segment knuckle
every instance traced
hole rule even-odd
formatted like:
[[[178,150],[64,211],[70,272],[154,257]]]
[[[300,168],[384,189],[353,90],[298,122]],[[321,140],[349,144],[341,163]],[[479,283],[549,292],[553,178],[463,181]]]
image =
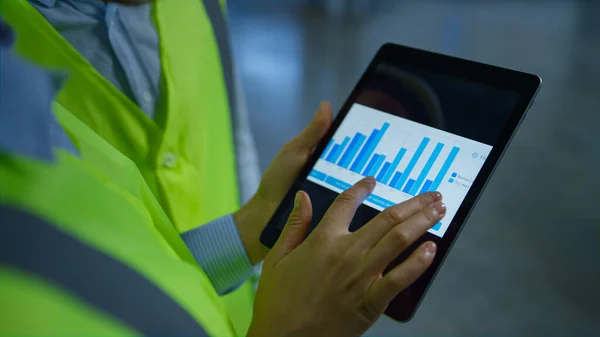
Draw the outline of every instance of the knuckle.
[[[342,192],[337,198],[339,202],[347,204],[354,204],[358,202],[358,197],[351,192],[350,190],[345,190],[347,191]]]
[[[302,223],[302,218],[299,213],[300,212],[295,211],[293,212],[292,212],[288,218],[286,225],[287,226],[295,226],[301,223]]]
[[[375,301],[374,299],[369,296],[368,292],[365,296],[364,304],[362,310],[364,313],[364,317],[368,322],[372,322],[378,319],[383,313],[389,301],[387,299],[382,301],[382,300]]]
[[[392,277],[390,280],[390,281],[396,289],[397,288],[404,288],[405,284],[405,282],[403,278],[397,277]]]
[[[391,207],[383,211],[383,215],[388,222],[397,224],[402,222],[405,220],[405,216],[403,211],[402,210],[395,207]]]
[[[395,243],[400,246],[405,247],[410,245],[410,237],[399,227],[395,227],[391,232],[392,237]]]
[[[328,238],[328,234],[324,231],[319,229],[315,229],[310,235],[311,240],[316,247],[318,247],[327,246]]]
[[[399,290],[403,290],[406,286],[406,284],[405,279],[396,275],[392,275],[392,277],[391,277],[386,280],[388,284],[388,287],[391,288]]]

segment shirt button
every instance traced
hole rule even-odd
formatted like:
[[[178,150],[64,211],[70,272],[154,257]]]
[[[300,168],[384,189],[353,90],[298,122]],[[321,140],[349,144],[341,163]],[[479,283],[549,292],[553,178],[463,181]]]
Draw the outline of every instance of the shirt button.
[[[176,153],[170,152],[166,152],[163,156],[163,166],[167,168],[171,168],[175,167],[177,160],[178,155]]]
[[[142,97],[145,102],[150,103],[152,100],[152,95],[149,91],[145,91],[142,93]]]

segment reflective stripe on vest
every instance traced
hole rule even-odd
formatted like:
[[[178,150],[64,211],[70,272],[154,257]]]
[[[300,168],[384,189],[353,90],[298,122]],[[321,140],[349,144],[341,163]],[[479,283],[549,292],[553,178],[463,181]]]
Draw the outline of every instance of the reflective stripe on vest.
[[[144,335],[153,336],[207,336],[204,330],[179,304],[175,302],[154,284],[121,262],[97,250],[85,245],[76,239],[62,232],[47,222],[24,212],[0,204],[0,263],[31,274],[60,287],[99,310],[103,311]]]

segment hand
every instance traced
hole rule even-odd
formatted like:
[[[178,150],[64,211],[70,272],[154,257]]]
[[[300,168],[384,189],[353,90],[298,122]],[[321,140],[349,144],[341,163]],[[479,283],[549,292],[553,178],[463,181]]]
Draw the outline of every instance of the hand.
[[[383,276],[382,272],[397,256],[443,217],[446,211],[439,192],[427,193],[386,209],[357,231],[351,233],[348,229],[356,210],[374,188],[375,180],[371,177],[362,180],[338,196],[314,231],[303,241],[312,217],[312,209],[308,195],[302,191],[297,193],[293,210],[279,239],[265,260],[255,300],[254,315],[248,336],[358,336],[365,332],[383,313],[392,299],[413,282],[429,267],[435,255],[436,245],[432,242],[426,242],[418,248],[402,263]]]
[[[263,175],[258,191],[234,216],[241,239],[253,265],[263,260],[269,250],[258,240],[261,233],[293,183],[300,171],[304,166],[314,149],[325,135],[332,122],[332,108],[328,102],[322,102],[319,107],[311,122],[300,134],[285,145]]]

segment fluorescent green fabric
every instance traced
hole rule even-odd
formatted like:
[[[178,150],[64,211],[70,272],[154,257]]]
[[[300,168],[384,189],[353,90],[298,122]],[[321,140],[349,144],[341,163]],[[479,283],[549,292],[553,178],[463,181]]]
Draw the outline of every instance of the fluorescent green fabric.
[[[128,177],[128,184],[122,185],[92,165],[84,158],[80,159],[61,151],[57,152],[57,161],[50,164],[0,154],[0,201],[25,209],[47,220],[75,237],[123,262],[152,281],[195,317],[209,334],[217,336],[233,335],[234,331],[228,319],[222,299],[218,296],[204,272],[197,266],[178,233],[154,198],[134,164],[125,157],[120,155],[85,125],[59,106],[54,105],[61,122],[78,141],[78,147],[97,150],[96,155],[110,154],[112,160],[105,162],[106,168]],[[74,300],[64,293],[60,298],[65,315],[57,318],[66,324],[78,318],[79,314],[71,316],[67,305]],[[34,317],[28,314],[28,318],[57,329],[49,333],[60,334],[60,326],[50,322],[43,323],[49,318],[42,315]],[[40,305],[50,302],[47,298],[55,298],[56,289],[46,288],[39,291],[42,298]],[[100,333],[86,324],[82,326],[92,329],[81,334],[95,334]],[[2,311],[11,309],[11,303],[3,302]],[[88,316],[81,318],[84,323],[90,320]],[[77,312],[81,305],[76,305],[72,309]]]
[[[239,207],[232,132],[227,95],[218,48],[209,19],[200,0],[156,1],[154,13],[160,40],[164,82],[165,112],[158,112],[166,117],[163,125],[159,125],[144,114],[139,107],[109,83],[49,25],[41,15],[24,0],[2,1],[3,18],[17,31],[16,50],[27,58],[42,66],[69,71],[69,77],[56,100],[66,110],[60,113],[60,121],[71,136],[86,162],[104,175],[108,181],[135,195],[145,186],[152,192],[143,198],[151,198],[165,216],[174,231],[158,228],[166,246],[176,249],[172,236],[234,211]],[[249,281],[239,289],[223,298],[238,335],[244,335],[251,320],[253,288]],[[88,128],[76,132],[63,123],[68,118],[80,121]],[[136,172],[119,169],[123,160],[132,162],[143,179],[134,176]],[[95,137],[106,143],[102,146],[82,140]],[[173,156],[177,160],[165,166],[166,156]],[[147,212],[159,212],[154,208]]]

